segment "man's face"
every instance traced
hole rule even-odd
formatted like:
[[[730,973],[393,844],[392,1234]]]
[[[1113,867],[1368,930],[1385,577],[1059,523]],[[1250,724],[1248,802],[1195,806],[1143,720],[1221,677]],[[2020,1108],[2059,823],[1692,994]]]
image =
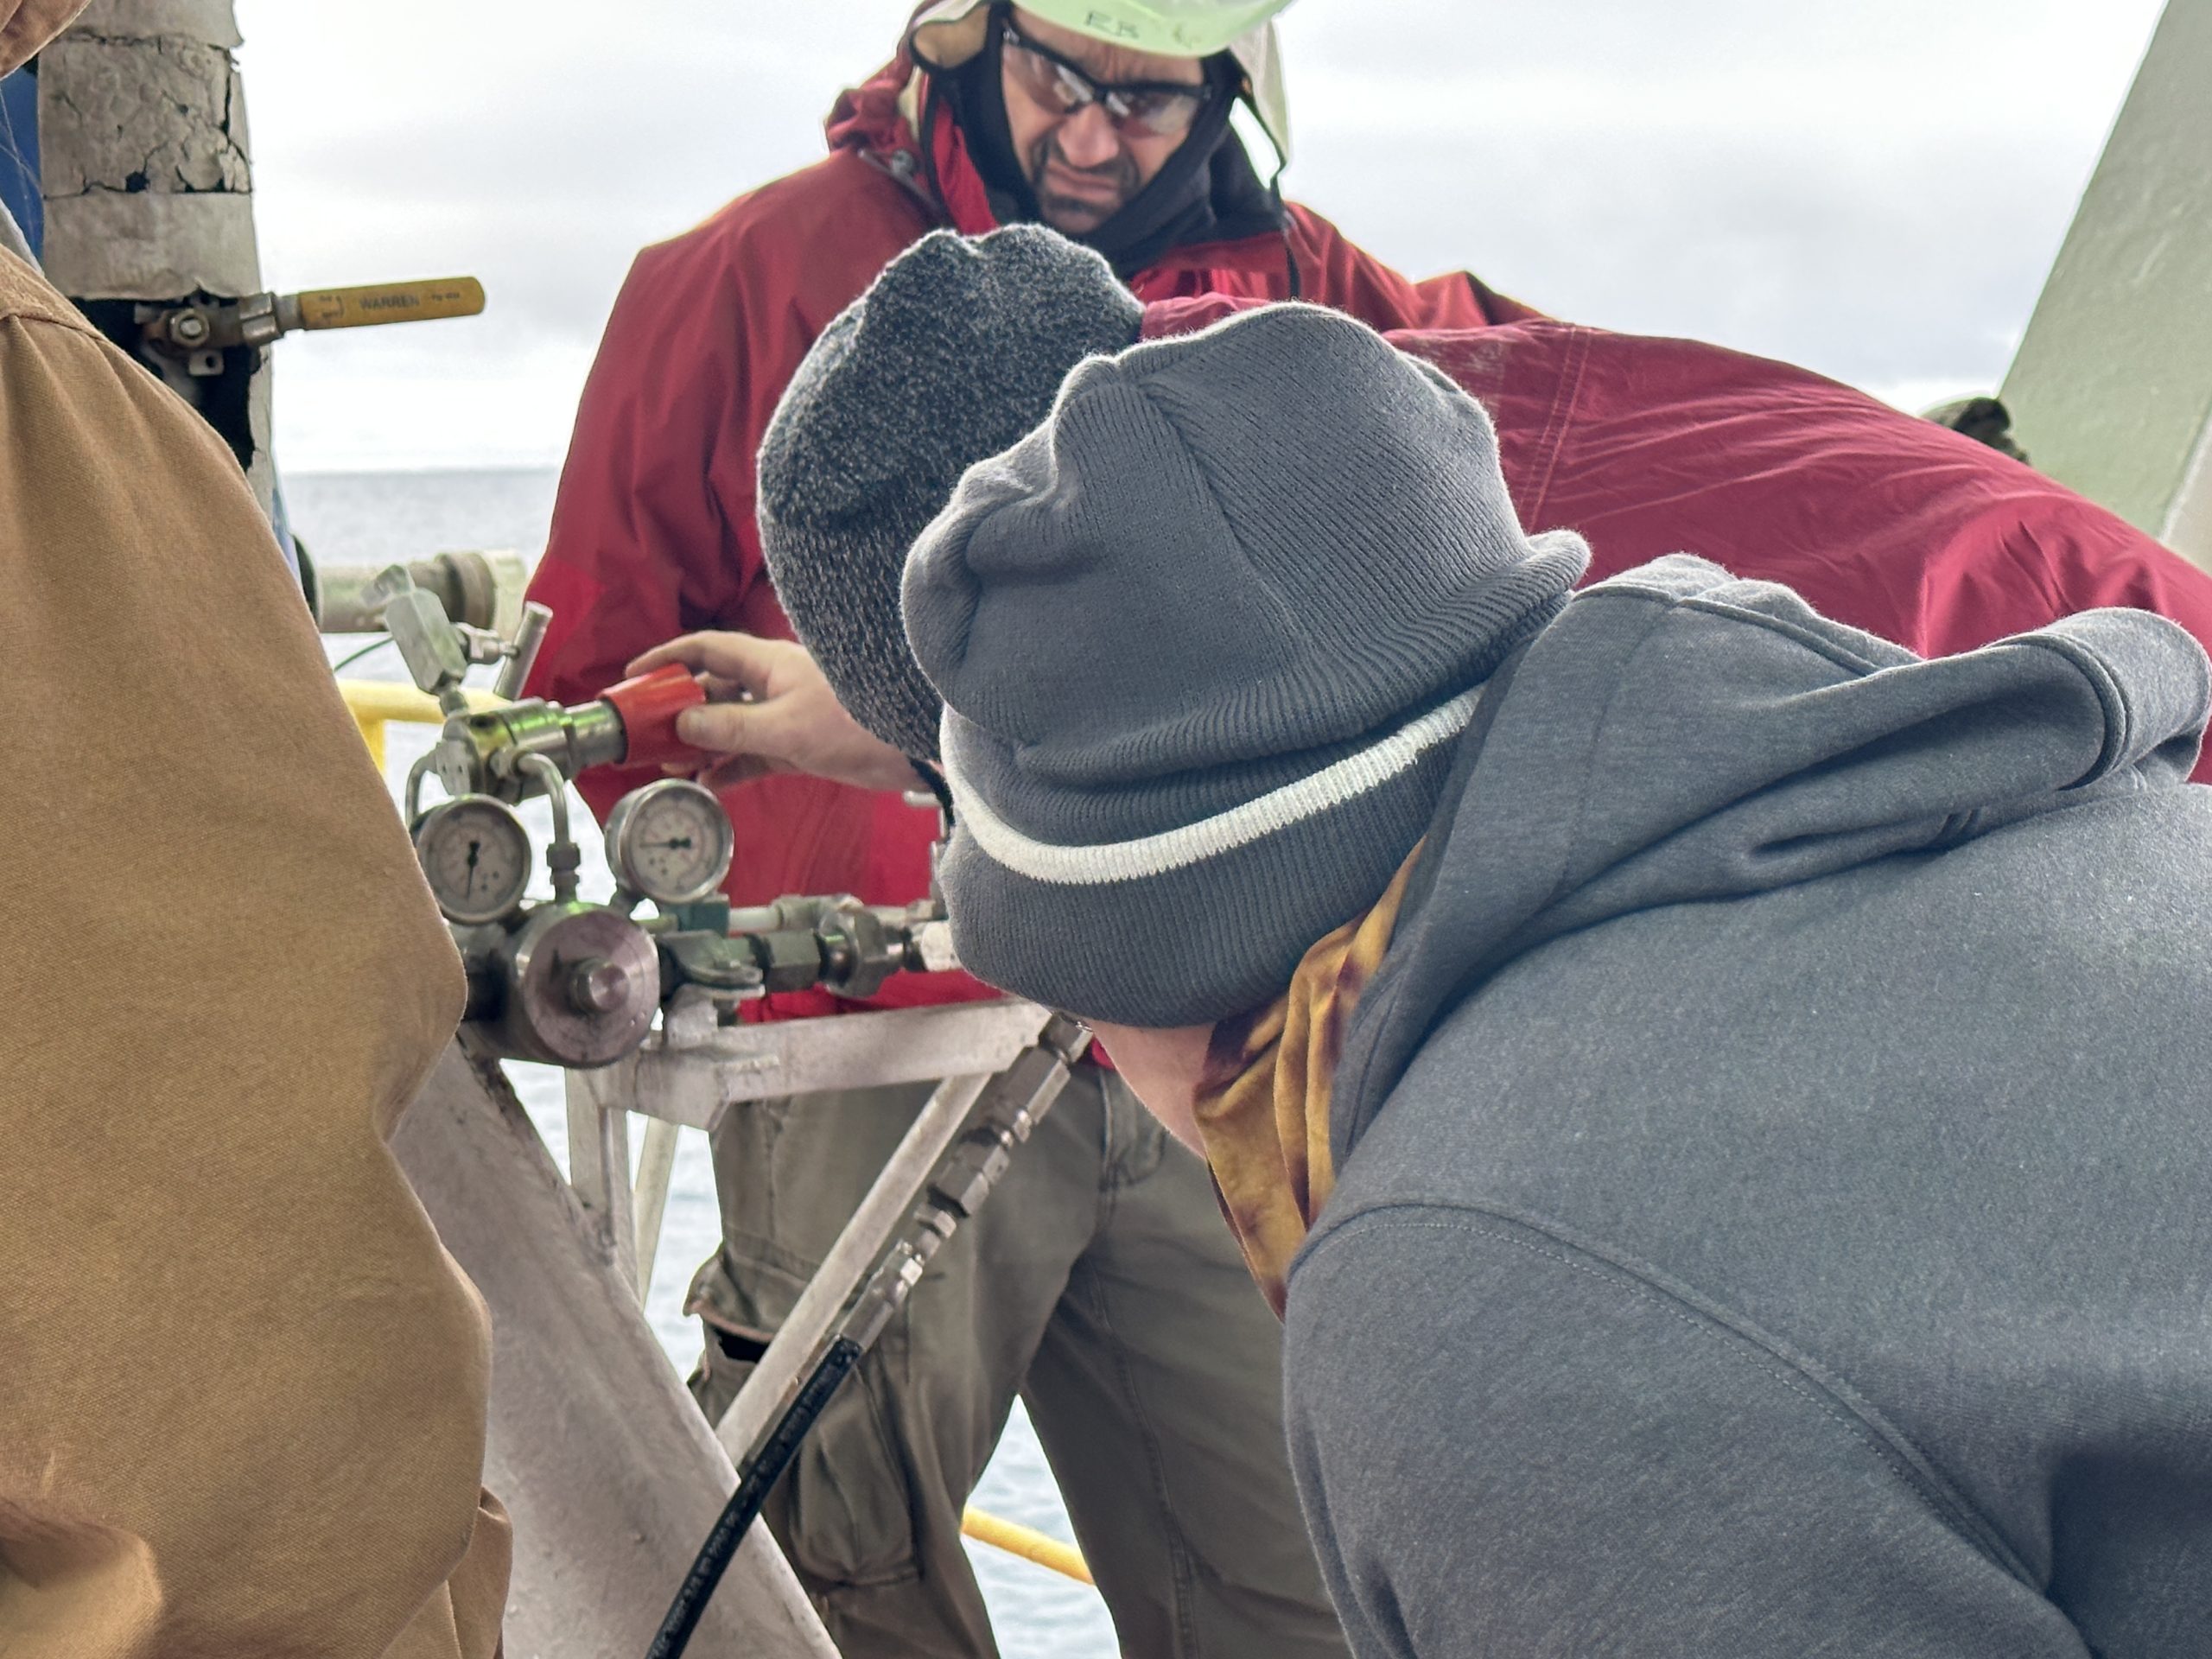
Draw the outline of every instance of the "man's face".
[[[1046,222],[1065,233],[1079,236],[1100,226],[1153,179],[1188,137],[1188,121],[1159,132],[1141,122],[1116,120],[1102,101],[1093,99],[1071,111],[1065,107],[1065,86],[1055,66],[1008,40],[1001,61],[1004,100],[1015,151]],[[1070,63],[1090,81],[1109,86],[1132,83],[1201,88],[1205,79],[1202,60],[1136,52],[1110,45],[1014,9],[1011,15],[1020,35]],[[1170,120],[1181,112],[1172,97],[1165,101]]]

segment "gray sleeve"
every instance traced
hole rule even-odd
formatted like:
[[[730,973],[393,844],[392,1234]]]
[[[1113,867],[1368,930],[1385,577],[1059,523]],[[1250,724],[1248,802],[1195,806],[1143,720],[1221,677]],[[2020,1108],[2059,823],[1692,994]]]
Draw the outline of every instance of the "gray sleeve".
[[[1288,1308],[1286,1382],[1293,1463],[1320,1560],[1357,1658],[1643,1659],[1662,1654],[1715,1658],[2084,1659],[2088,1650],[2069,1621],[1961,1516],[1947,1487],[1868,1408],[1749,1329],[1547,1230],[1477,1211],[1420,1207],[1371,1212],[1337,1228],[1295,1269]]]

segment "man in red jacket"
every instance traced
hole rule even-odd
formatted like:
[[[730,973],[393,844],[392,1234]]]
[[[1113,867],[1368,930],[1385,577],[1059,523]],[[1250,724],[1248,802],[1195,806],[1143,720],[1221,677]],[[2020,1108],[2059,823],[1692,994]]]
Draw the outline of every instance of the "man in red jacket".
[[[935,817],[903,798],[918,782],[899,758],[856,744],[823,781],[775,765],[777,732],[798,705],[774,696],[779,673],[822,696],[764,570],[755,529],[755,454],[788,379],[818,334],[900,251],[939,226],[979,234],[1002,222],[1044,220],[1089,243],[1137,296],[1308,297],[1382,327],[1473,328],[1522,312],[1463,275],[1412,283],[1263,184],[1228,123],[1233,104],[1249,100],[1279,151],[1287,135],[1270,16],[1287,0],[935,0],[915,15],[890,66],[835,105],[828,159],[740,198],[692,232],[641,253],[616,305],[582,402],[534,596],[556,613],[530,691],[568,701],[596,694],[639,652],[690,629],[737,630],[752,638],[767,703],[716,712],[750,728],[722,782],[775,771],[726,794],[741,849],[727,889],[741,904],[803,892],[902,904],[925,892]],[[1279,1334],[1245,1289],[1205,1174],[1107,1073],[1086,1067],[986,1213],[942,1255],[912,1308],[829,1414],[768,1516],[845,1654],[988,1654],[992,1637],[957,1532],[962,1506],[1021,1391],[1128,1653],[1320,1656],[1343,1652],[1297,1516],[1280,1435]],[[695,1389],[718,1415],[926,1092],[894,1087],[734,1110],[715,1139],[726,1244],[691,1290],[710,1338]],[[896,979],[880,1003],[933,1003],[987,995],[962,975]],[[768,1018],[834,1012],[824,997],[772,998]],[[585,781],[601,816],[634,778]]]
[[[1589,582],[1683,550],[1712,559],[1738,576],[1786,584],[1826,615],[1934,658],[1958,654],[2089,608],[2126,606],[2171,618],[2212,651],[2212,578],[2113,514],[1985,444],[1800,368],[1695,341],[1630,335],[1534,318],[1475,330],[1406,328],[1384,336],[1475,397],[1491,415],[1516,518],[1531,533],[1572,529],[1590,543]],[[940,702],[905,648],[898,603],[905,553],[969,467],[1009,446],[1050,409],[1065,372],[1084,357],[1201,329],[1254,303],[1212,296],[1132,306],[1090,254],[1049,232],[1022,226],[971,241],[940,234],[902,256],[806,360],[762,451],[762,523],[767,557],[804,645],[716,633],[692,635],[644,655],[636,670],[681,660],[708,674],[709,692],[761,698],[694,711],[683,734],[703,747],[819,773],[935,757]],[[874,394],[883,385],[918,388],[903,400]],[[924,363],[968,366],[918,378]],[[2194,775],[2212,783],[2212,750]]]

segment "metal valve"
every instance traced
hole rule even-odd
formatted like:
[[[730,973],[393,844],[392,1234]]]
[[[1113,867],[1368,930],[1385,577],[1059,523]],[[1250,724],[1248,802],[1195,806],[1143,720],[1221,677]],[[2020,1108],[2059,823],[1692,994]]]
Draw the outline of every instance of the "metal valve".
[[[499,692],[511,697],[526,681],[551,613],[529,605],[512,639],[450,621],[439,597],[398,565],[381,572],[366,593],[419,686],[448,713],[438,742],[410,771],[404,798],[419,858],[469,968],[471,1026],[498,1053],[581,1068],[612,1064],[643,1042],[664,998],[681,990],[722,1020],[741,1002],[778,992],[818,988],[850,1000],[874,997],[894,974],[954,966],[941,905],[934,899],[902,909],[866,905],[849,895],[792,898],[735,912],[720,893],[734,850],[729,819],[715,792],[693,781],[664,777],[629,793],[607,821],[607,861],[619,883],[610,905],[586,903],[579,895],[582,852],[571,833],[567,785],[597,765],[664,766],[709,760],[675,737],[677,717],[705,700],[702,686],[677,664],[620,683],[591,702],[569,707],[535,698],[472,712],[461,688],[470,667],[498,663]],[[538,794],[548,798],[554,824],[545,858],[553,898],[533,905],[524,898],[535,866],[530,835],[513,806]],[[435,775],[448,798],[424,812],[422,786]],[[640,923],[631,913],[646,899],[659,913]]]
[[[222,374],[226,349],[264,346],[288,334],[477,315],[486,308],[482,284],[473,277],[454,277],[283,295],[264,291],[232,302],[207,300],[169,305],[140,305],[135,315],[145,346],[158,358],[181,362],[188,376],[200,379]]]
[[[536,907],[493,956],[495,1007],[480,1007],[488,1033],[500,1052],[518,1058],[580,1068],[607,1065],[634,1050],[647,1034],[661,1001],[658,956],[645,931],[613,910],[571,899]]]
[[[596,765],[704,762],[712,758],[683,744],[674,734],[678,715],[704,702],[706,694],[689,671],[676,664],[620,683],[589,703],[566,707],[541,699],[511,701],[498,709],[471,713],[461,688],[470,666],[499,664],[495,694],[512,700],[525,684],[552,616],[549,608],[526,602],[512,639],[449,620],[437,596],[417,586],[407,567],[394,564],[378,575],[369,594],[418,688],[436,698],[448,716],[439,742],[417,771],[435,772],[449,795],[483,794],[513,804],[550,787],[539,770],[524,763],[534,757],[550,762],[553,776],[564,784]]]
[[[461,688],[470,666],[501,664],[499,686],[518,691],[535,661],[552,613],[548,607],[526,601],[514,639],[506,641],[492,631],[450,620],[439,596],[418,586],[407,565],[394,564],[383,570],[364,595],[391,636],[418,689],[437,698],[448,715],[466,713],[467,705]]]

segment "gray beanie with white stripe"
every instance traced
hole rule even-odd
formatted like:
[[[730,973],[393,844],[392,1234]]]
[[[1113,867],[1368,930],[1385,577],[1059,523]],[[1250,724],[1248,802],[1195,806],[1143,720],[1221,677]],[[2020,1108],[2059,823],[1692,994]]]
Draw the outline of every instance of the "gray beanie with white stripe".
[[[1245,313],[1192,337],[1141,344],[1076,369],[1046,423],[1004,454],[973,467],[908,559],[902,595],[914,656],[946,703],[942,747],[958,821],[941,874],[963,965],[990,983],[1075,1014],[1143,1027],[1203,1024],[1259,1005],[1281,991],[1311,944],[1372,904],[1428,827],[1449,756],[1484,678],[1560,610],[1588,553],[1572,531],[1526,537],[1510,503],[1488,416],[1446,378],[1338,313],[1288,304]]]

